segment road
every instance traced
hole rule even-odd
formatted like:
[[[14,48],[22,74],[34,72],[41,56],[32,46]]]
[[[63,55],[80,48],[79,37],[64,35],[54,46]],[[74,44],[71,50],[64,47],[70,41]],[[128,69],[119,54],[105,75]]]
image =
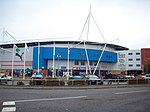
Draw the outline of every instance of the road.
[[[16,112],[150,112],[150,87],[137,87],[133,88],[119,88],[99,89],[63,89],[65,90],[60,89],[54,90],[56,89],[49,89],[51,90],[45,89],[40,90],[38,89],[0,89],[0,111],[4,110],[4,108],[9,107],[7,108],[14,107],[15,107]],[[9,106],[7,106],[7,105],[12,102],[16,104]],[[4,103],[8,104],[5,106],[2,104]]]

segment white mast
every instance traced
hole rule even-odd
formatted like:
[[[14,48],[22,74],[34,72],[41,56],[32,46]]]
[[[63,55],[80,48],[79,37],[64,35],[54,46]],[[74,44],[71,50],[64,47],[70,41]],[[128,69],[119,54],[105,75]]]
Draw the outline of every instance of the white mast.
[[[90,6],[88,18],[88,22],[87,35],[87,42],[88,40],[89,34],[89,30],[90,26],[89,28],[90,24],[90,20],[91,10],[91,6]]]
[[[38,72],[39,74],[39,69],[40,57],[40,42],[38,42]]]
[[[87,24],[88,24],[87,31],[87,35],[86,36],[88,37],[86,37],[88,41],[89,33],[90,19],[91,11],[91,7],[90,5],[89,13],[86,19],[86,21],[84,25],[81,33],[79,39],[81,39],[81,37],[86,25]],[[88,54],[85,43],[85,39],[83,45],[84,43],[84,45],[86,57],[89,71],[90,71],[90,75],[91,73],[91,69],[89,69],[90,67]],[[89,23],[87,23],[87,22],[88,22]]]
[[[107,44],[105,42],[105,45],[100,56],[96,66],[93,72],[93,76],[94,75],[96,71],[100,61],[102,57]]]
[[[90,20],[91,10],[91,6],[90,6],[88,18],[88,22],[87,35],[87,42],[88,40],[89,34],[89,30],[90,26],[89,28],[90,24]],[[84,43],[85,51],[87,59],[88,68],[90,72],[91,75],[91,69],[90,68],[92,67],[90,67],[88,54],[85,43],[85,40]]]
[[[23,79],[25,79],[25,68],[26,64],[25,66],[26,58],[26,44],[25,42],[24,54],[24,68]]]
[[[86,56],[87,60],[88,68],[90,72],[91,75],[91,69],[89,69],[90,67],[88,54],[85,43],[85,42],[84,40],[84,45]]]
[[[13,73],[14,66],[14,62],[15,54],[14,56],[15,52],[14,54],[16,45],[14,44],[13,43],[13,48],[12,61],[12,69],[11,73],[12,79],[14,78]]]
[[[52,78],[54,78],[54,74],[55,64],[55,41],[53,44],[53,71]]]
[[[67,66],[67,78],[68,80],[69,72],[69,60],[70,50],[69,41],[68,44],[68,53]]]
[[[85,23],[81,33],[79,39],[81,39],[82,34],[87,23],[88,21],[87,35],[87,39],[88,41],[89,32],[90,20],[90,16],[91,16],[94,22],[100,33],[102,37],[105,42],[105,45],[103,50],[100,56],[94,71],[93,74],[94,74],[98,66],[103,54],[106,47],[106,41],[102,33],[95,20],[91,13],[91,7],[90,5],[89,14],[88,15]],[[90,68],[89,59],[86,47],[85,42],[84,40],[85,53],[86,53],[88,67]],[[91,68],[90,70],[90,75],[91,73]]]
[[[24,68],[23,79],[25,79],[25,75],[26,63],[25,65],[26,61],[26,52],[28,49],[28,47],[26,43],[25,42],[24,53]]]

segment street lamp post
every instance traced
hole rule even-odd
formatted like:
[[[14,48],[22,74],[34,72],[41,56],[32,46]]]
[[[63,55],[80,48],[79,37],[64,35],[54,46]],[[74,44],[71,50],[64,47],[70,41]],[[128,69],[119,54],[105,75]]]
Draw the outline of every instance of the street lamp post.
[[[58,61],[58,77],[59,75],[59,60],[61,57],[61,55],[57,55]]]

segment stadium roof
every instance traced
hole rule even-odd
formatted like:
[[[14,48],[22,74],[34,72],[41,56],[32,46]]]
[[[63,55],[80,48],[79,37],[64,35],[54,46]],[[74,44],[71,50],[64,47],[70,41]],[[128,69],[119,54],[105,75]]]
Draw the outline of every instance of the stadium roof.
[[[84,44],[83,41],[69,40],[70,41],[59,39],[59,40],[55,38],[56,39],[43,39],[29,40],[31,41],[27,40],[17,41],[5,42],[7,41],[3,42],[0,42],[0,48],[12,48],[15,43],[18,47],[23,47],[25,46],[25,42],[26,43],[28,47],[37,46],[40,41],[40,45],[44,45],[53,44],[55,42],[57,44],[68,44],[68,42],[71,44],[77,44],[81,43],[79,44]],[[117,51],[120,50],[128,50],[130,49],[119,45],[111,44],[107,43],[108,48],[109,47],[116,49]],[[86,44],[91,45],[100,45],[104,46],[106,43],[102,43],[89,41],[85,41]]]

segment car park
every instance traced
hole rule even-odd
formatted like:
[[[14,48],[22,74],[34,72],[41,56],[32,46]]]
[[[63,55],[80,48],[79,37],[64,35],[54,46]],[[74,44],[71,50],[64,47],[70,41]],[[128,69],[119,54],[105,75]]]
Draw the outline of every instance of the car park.
[[[44,85],[45,83],[44,77],[43,74],[39,73],[35,73],[31,76],[29,84],[32,85]]]
[[[103,80],[99,77],[95,75],[86,75],[85,77],[88,83],[92,85],[93,84],[98,84],[102,85],[103,84]]]

